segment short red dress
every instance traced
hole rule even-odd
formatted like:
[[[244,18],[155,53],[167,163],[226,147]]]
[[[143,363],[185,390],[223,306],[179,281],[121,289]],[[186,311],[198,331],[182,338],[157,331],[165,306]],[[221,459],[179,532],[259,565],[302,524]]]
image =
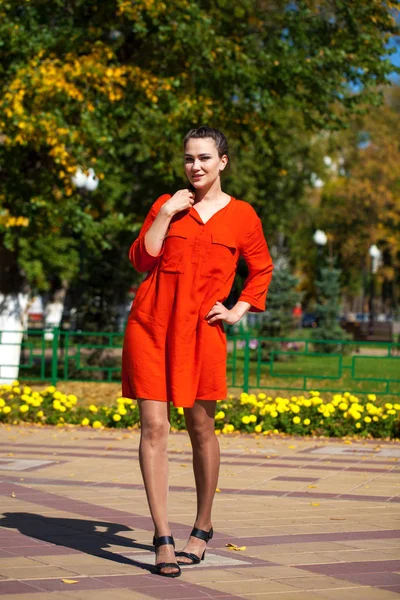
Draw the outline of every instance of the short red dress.
[[[239,299],[251,304],[250,312],[264,312],[268,287],[272,276],[273,265],[263,233],[261,221],[250,204],[232,197],[229,203],[204,223],[194,207],[181,211],[172,218],[160,254],[155,258],[146,251],[144,237],[161,207],[172,195],[166,194],[157,199],[149,211],[139,235],[130,248],[129,257],[137,271],[148,273],[137,292],[128,319],[124,340],[122,367],[122,393],[124,397],[172,402],[177,407],[192,407],[196,400],[221,400],[227,397],[226,362],[227,358],[226,337],[222,322],[209,323],[204,319],[217,300],[223,302],[229,295],[234,279],[239,256],[243,256],[249,268],[249,273]]]

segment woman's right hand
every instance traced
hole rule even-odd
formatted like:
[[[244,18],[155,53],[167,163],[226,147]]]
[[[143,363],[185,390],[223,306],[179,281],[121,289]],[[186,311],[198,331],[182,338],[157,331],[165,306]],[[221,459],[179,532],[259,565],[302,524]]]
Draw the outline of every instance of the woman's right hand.
[[[183,210],[190,208],[194,204],[195,196],[191,190],[187,189],[188,188],[179,190],[168,200],[164,203],[160,210],[167,216],[171,217],[177,213]]]

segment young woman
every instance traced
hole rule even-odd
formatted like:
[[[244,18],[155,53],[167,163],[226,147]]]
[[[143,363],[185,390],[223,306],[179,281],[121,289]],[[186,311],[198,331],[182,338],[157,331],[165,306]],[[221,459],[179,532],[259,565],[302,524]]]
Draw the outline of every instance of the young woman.
[[[223,323],[234,324],[249,310],[256,312],[265,310],[266,295],[273,268],[260,220],[251,205],[222,191],[221,174],[229,162],[226,137],[216,129],[201,127],[188,132],[184,140],[184,165],[190,188],[177,191],[174,195],[166,194],[156,200],[146,218],[140,233],[130,250],[129,258],[138,271],[149,273],[140,286],[131,310],[125,335],[123,355],[123,396],[138,400],[141,423],[139,459],[150,510],[155,529],[156,567],[160,575],[176,577],[181,574],[179,564],[195,564],[204,558],[206,544],[212,536],[211,510],[219,472],[219,445],[214,432],[215,401],[226,398],[226,340]],[[183,408],[193,451],[193,465],[197,494],[197,513],[192,533],[183,551],[175,554],[174,543],[168,524],[167,509],[168,475],[167,442],[169,430],[169,404]],[[223,304],[231,289],[239,256],[243,256],[249,268],[249,274],[238,302],[230,311]]]

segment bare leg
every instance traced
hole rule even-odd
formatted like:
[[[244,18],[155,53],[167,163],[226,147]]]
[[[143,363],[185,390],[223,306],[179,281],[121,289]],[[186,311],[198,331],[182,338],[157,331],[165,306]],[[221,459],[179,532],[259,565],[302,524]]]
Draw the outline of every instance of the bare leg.
[[[220,460],[220,453],[219,444],[214,429],[214,422],[216,402],[212,401],[203,401],[197,400],[192,408],[185,410],[185,417],[193,451],[193,467],[196,485],[197,499],[197,513],[194,527],[208,531],[212,528],[211,514],[213,500],[218,480]],[[206,546],[206,542],[191,536],[183,551],[201,556]],[[179,563],[191,563],[190,559],[179,557]]]
[[[139,461],[151,515],[154,523],[156,536],[163,536],[171,534],[168,522],[167,510],[168,488],[168,457],[167,453],[168,437],[170,427],[169,418],[169,403],[165,402],[138,399],[141,425],[141,435],[139,449]],[[164,545],[156,550],[156,563],[167,562],[176,562],[174,550],[171,545]],[[169,573],[178,571],[167,566],[162,572]]]

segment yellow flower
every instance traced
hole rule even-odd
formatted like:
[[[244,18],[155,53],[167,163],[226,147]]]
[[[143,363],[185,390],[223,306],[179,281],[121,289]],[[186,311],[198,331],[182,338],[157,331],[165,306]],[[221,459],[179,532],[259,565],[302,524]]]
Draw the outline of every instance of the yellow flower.
[[[397,410],[391,409],[386,412],[390,415],[396,415],[396,411]]]
[[[127,414],[127,413],[126,409],[122,406],[121,405],[118,409],[118,413],[123,416]]]
[[[221,410],[222,411],[217,412],[217,414],[215,416],[215,420],[220,420],[224,419],[225,415],[225,412]]]
[[[242,423],[247,425],[248,424],[250,423],[250,419],[248,415],[247,417],[246,415],[242,417]]]
[[[28,411],[29,409],[29,405],[25,404],[23,404],[22,406],[21,404],[19,411],[20,409],[20,412],[24,413]]]
[[[120,421],[121,419],[121,415],[117,413],[116,412],[113,416],[113,420],[116,422]]]
[[[76,396],[77,395],[71,394],[70,393],[67,397],[68,401],[72,404],[76,404],[78,400]]]
[[[294,418],[293,416],[292,422],[295,424],[299,424],[301,421],[300,417],[296,416]]]
[[[4,399],[0,398],[0,408],[4,407],[6,403],[5,403]]]
[[[47,387],[45,391],[46,391],[52,394],[55,392],[56,392],[56,388],[54,386],[50,386],[48,387]]]
[[[311,422],[310,419],[307,418],[303,420],[303,424],[307,426],[310,425]]]
[[[42,418],[44,415],[43,411],[38,411],[37,413],[37,417]]]
[[[355,425],[357,429],[361,428],[361,423],[357,422]]]
[[[86,426],[90,424],[90,420],[88,418],[84,418],[81,422],[82,427],[83,426]]]
[[[257,419],[256,415],[253,414],[249,416],[249,422],[254,423],[258,420]]]
[[[366,423],[370,423],[372,421],[371,417],[367,416],[365,418],[364,416],[364,420]]]
[[[224,428],[225,428],[228,433],[230,433],[234,431],[234,425],[230,424],[226,424]]]
[[[271,411],[271,417],[275,418],[278,417],[278,412],[274,410],[275,411]]]
[[[12,391],[16,394],[17,394],[21,393],[21,389],[18,387],[14,387]]]
[[[255,426],[254,431],[257,433],[261,433],[262,431],[262,426],[263,425],[259,424]]]
[[[3,409],[3,413],[6,414],[10,413],[12,409],[10,408],[12,407],[6,406]]]
[[[179,407],[178,406],[177,411],[179,415],[184,415],[184,411],[183,407]]]
[[[376,395],[374,394],[368,394],[368,400],[373,401],[377,400],[376,399]]]
[[[386,409],[393,409],[393,404],[391,403],[386,403],[385,406]]]
[[[379,417],[378,416],[374,416],[373,415],[372,420],[375,422],[379,421]]]
[[[61,406],[61,404],[59,400],[54,400],[52,404],[54,409],[56,410],[60,410]]]
[[[93,404],[92,403],[89,407],[89,410],[94,413],[96,413],[98,411],[97,407]]]
[[[278,434],[279,432],[279,430],[278,429],[274,429],[273,432],[274,434]]]
[[[102,428],[102,423],[99,421],[94,421],[92,425],[93,428],[97,429]]]
[[[259,393],[258,395],[258,399],[261,400],[265,400],[266,398],[266,394],[264,393]]]

